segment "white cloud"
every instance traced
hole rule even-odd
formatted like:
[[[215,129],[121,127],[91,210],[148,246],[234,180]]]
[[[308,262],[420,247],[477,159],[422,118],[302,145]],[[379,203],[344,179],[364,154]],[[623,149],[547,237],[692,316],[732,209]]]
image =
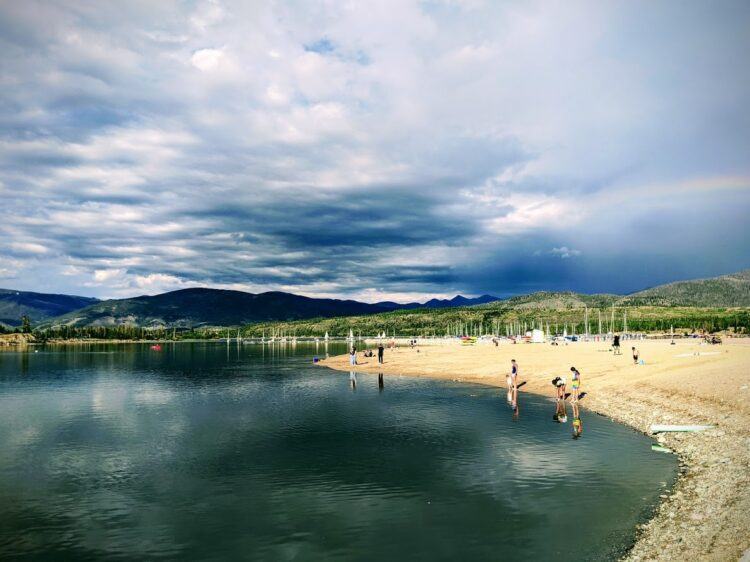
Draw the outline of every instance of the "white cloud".
[[[126,274],[126,270],[122,269],[104,269],[100,270],[96,270],[94,273],[94,281],[98,283],[104,283],[109,281],[118,280],[122,279]]]
[[[32,242],[11,242],[9,245],[12,250],[19,253],[39,255],[48,253],[48,248],[41,244]]]
[[[191,24],[201,31],[206,31],[209,27],[217,24],[224,20],[227,14],[223,5],[217,0],[209,0],[200,2],[198,7],[190,18]]]
[[[647,242],[655,257],[643,253],[644,270],[677,271],[658,257],[666,254],[705,273],[747,265],[747,238],[726,235],[712,223],[741,233],[750,203],[748,155],[750,136],[743,120],[750,91],[750,71],[735,55],[750,49],[746,4],[731,1],[722,11],[668,2],[649,8],[649,26],[642,27],[642,4],[431,2],[405,1],[283,4],[210,1],[136,4],[127,9],[64,0],[55,4],[7,3],[1,7],[5,56],[0,109],[0,261],[12,256],[34,270],[70,272],[51,278],[69,284],[85,279],[96,292],[123,295],[199,284],[289,290],[311,294],[412,295],[489,292],[505,288],[499,264],[509,268],[539,247],[547,255],[584,262],[601,258],[618,237]],[[677,233],[691,242],[666,244]],[[584,224],[586,236],[569,241]]]
[[[191,62],[193,66],[202,71],[209,71],[217,69],[222,63],[225,57],[224,52],[220,49],[211,49],[207,48],[198,50],[191,56]]]
[[[562,246],[550,249],[549,253],[562,259],[565,259],[581,255],[583,253],[579,250],[573,249],[566,246]]]

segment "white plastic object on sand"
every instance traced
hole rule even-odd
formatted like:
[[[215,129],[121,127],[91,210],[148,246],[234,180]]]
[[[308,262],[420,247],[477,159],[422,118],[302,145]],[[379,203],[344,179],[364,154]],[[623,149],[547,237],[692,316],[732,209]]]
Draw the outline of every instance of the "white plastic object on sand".
[[[652,424],[650,427],[650,433],[673,432],[698,432],[713,428],[713,425],[674,425]]]

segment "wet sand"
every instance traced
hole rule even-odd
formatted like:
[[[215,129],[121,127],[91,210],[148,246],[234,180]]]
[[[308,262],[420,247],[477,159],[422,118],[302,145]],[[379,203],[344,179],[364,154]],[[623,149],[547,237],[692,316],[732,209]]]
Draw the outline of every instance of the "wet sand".
[[[692,340],[678,340],[675,346],[666,341],[623,342],[622,356],[613,356],[607,343],[595,342],[553,346],[549,344],[513,344],[503,341],[498,347],[485,343],[469,346],[454,344],[420,346],[414,349],[404,347],[385,351],[385,364],[378,366],[376,357],[365,358],[358,354],[357,372],[423,376],[504,387],[511,359],[515,357],[520,367],[519,381],[526,381],[520,392],[531,392],[553,397],[552,379],[559,374],[570,382],[570,366],[576,366],[582,375],[581,391],[587,393],[580,405],[647,433],[651,424],[714,424],[716,428],[700,433],[672,433],[658,435],[659,442],[679,454],[681,475],[673,489],[665,497],[654,518],[639,529],[636,543],[626,560],[738,560],[750,547],[750,340],[736,339],[714,347]],[[320,364],[339,370],[350,371],[349,359],[346,355],[328,358]],[[633,365],[630,346],[635,344],[645,365]]]

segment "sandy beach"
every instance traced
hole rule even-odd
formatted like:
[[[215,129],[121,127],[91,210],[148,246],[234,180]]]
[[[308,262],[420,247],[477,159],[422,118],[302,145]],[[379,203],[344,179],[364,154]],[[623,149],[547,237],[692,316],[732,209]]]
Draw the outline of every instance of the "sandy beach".
[[[463,346],[456,344],[418,346],[415,350],[405,347],[385,351],[385,363],[378,366],[376,357],[366,358],[358,354],[357,372],[423,376],[503,387],[512,358],[520,364],[521,397],[525,391],[554,397],[551,379],[558,375],[570,378],[570,367],[575,366],[582,374],[581,391],[588,393],[580,405],[646,433],[651,424],[714,424],[715,428],[699,433],[661,433],[657,440],[680,455],[680,476],[676,484],[665,496],[653,519],[638,529],[636,543],[625,560],[739,560],[750,546],[750,340],[737,339],[715,347],[694,340],[654,341],[623,342],[622,356],[614,356],[606,342],[593,342],[554,346],[547,344],[512,344]],[[335,356],[322,361],[322,365],[339,370],[350,370],[348,356]],[[645,364],[633,365],[630,346],[636,345]],[[498,407],[507,407],[502,399]]]

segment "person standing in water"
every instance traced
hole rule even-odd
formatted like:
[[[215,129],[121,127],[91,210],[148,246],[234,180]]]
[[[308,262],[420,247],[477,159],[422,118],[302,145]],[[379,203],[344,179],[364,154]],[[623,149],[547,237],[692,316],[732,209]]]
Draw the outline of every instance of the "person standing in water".
[[[581,376],[579,372],[575,367],[571,367],[571,372],[573,373],[572,378],[572,389],[571,402],[577,402],[579,397],[579,392],[581,381]]]
[[[639,353],[636,347],[632,347],[632,354],[634,362],[634,364],[636,364],[637,365],[639,361]]]
[[[553,386],[555,386],[557,394],[556,398],[558,402],[562,399],[564,401],[566,386],[566,378],[557,376],[552,381]]]
[[[514,403],[513,394],[514,396],[514,389],[516,384],[516,380],[518,372],[518,366],[515,359],[511,359],[511,371],[506,378],[507,386],[508,386],[507,401],[512,404]]]
[[[382,342],[381,341],[378,345],[378,362],[379,364],[383,364],[384,352],[384,347]]]

